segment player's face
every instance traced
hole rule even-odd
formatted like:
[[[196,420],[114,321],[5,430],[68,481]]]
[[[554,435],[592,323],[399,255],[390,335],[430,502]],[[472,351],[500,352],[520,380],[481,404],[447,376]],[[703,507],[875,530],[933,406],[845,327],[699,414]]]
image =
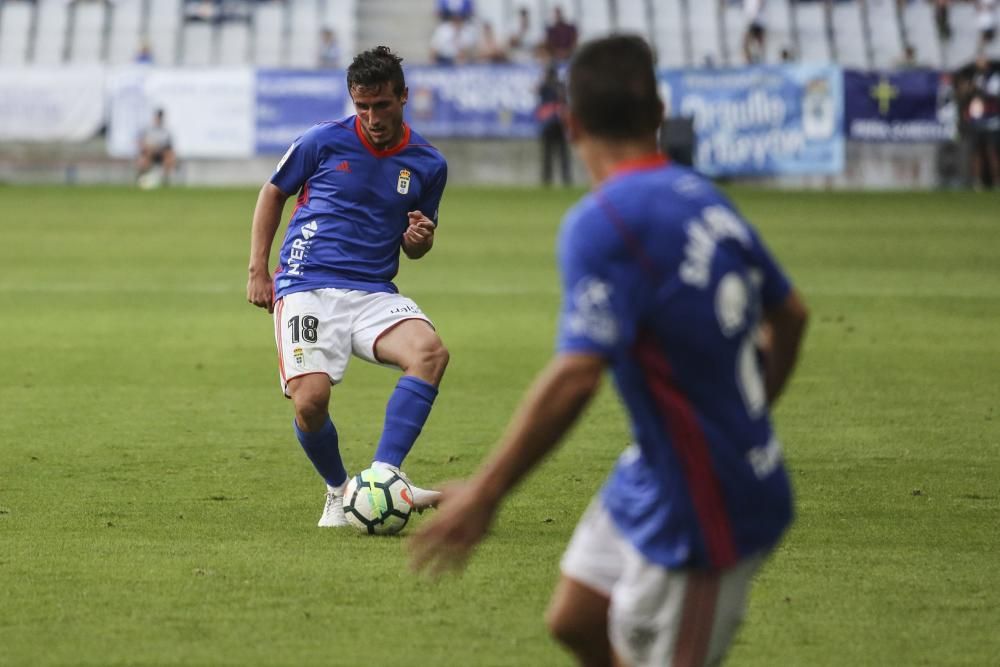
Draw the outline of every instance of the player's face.
[[[398,97],[393,91],[391,83],[385,83],[376,88],[355,86],[350,91],[357,115],[366,138],[375,148],[384,149],[393,146],[403,137],[403,108],[407,100],[408,91],[406,87]]]

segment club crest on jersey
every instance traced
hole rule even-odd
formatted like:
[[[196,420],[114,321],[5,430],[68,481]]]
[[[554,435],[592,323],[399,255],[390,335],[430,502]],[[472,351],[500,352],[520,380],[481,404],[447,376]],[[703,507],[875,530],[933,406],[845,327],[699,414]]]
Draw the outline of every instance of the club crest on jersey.
[[[304,352],[302,348],[293,348],[293,355],[296,365],[300,367],[304,366]]]
[[[409,191],[411,172],[406,168],[400,170],[397,182],[397,193],[405,195]]]

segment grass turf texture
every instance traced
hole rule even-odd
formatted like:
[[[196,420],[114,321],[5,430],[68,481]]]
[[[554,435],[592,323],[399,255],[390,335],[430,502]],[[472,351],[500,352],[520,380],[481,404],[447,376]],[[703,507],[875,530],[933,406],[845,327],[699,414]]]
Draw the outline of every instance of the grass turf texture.
[[[270,319],[243,301],[252,191],[1,188],[0,193],[0,341],[0,664],[96,664],[557,665],[570,662],[546,636],[541,620],[561,552],[581,511],[628,439],[621,411],[608,386],[560,452],[509,500],[494,531],[464,576],[435,583],[407,574],[403,539],[316,529],[324,492],[291,432],[291,407],[279,395]],[[1000,508],[1000,263],[1000,198],[959,194],[800,194],[739,190],[732,195],[761,230],[803,291],[814,315],[801,367],[776,416],[797,487],[799,519],[755,586],[747,622],[730,657],[733,665],[996,665],[999,656]],[[550,356],[558,298],[553,249],[557,221],[578,193],[457,189],[447,192],[436,250],[419,263],[404,262],[398,282],[433,318],[454,355],[438,404],[405,469],[419,485],[465,475],[489,449],[532,377]],[[333,411],[351,472],[368,465],[395,373],[353,360],[345,383],[334,390]]]

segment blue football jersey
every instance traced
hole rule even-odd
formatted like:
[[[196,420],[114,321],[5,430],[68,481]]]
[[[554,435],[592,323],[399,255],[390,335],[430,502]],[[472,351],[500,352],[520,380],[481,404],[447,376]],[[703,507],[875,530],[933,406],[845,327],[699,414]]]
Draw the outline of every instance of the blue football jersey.
[[[774,546],[792,519],[792,494],[780,447],[770,424],[762,370],[754,338],[764,308],[783,302],[792,287],[755,232],[709,181],[658,156],[625,166],[567,214],[560,233],[559,260],[564,288],[558,340],[559,351],[597,353],[607,359],[630,419],[634,444],[621,456],[600,494],[602,502],[625,537],[652,561],[669,568],[723,568],[754,552]]]
[[[378,292],[397,292],[392,281],[398,270],[402,236],[408,225],[408,212],[419,210],[437,225],[439,205],[447,179],[447,165],[442,155],[407,125],[400,145],[386,150],[375,149],[364,136],[356,115],[341,120],[317,124],[295,141],[280,162],[270,182],[287,195],[299,193],[279,255],[279,266],[275,273],[275,297],[295,292],[331,287]]]

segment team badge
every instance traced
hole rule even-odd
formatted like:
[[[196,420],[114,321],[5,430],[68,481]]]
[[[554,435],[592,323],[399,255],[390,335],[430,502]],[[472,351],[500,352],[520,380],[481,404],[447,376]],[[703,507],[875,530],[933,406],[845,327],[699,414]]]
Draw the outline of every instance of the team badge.
[[[397,182],[397,192],[404,195],[408,193],[411,174],[409,170],[404,168],[405,169],[400,170]]]
[[[293,353],[294,359],[297,366],[302,367],[304,363],[304,353],[302,348],[294,348]]]

